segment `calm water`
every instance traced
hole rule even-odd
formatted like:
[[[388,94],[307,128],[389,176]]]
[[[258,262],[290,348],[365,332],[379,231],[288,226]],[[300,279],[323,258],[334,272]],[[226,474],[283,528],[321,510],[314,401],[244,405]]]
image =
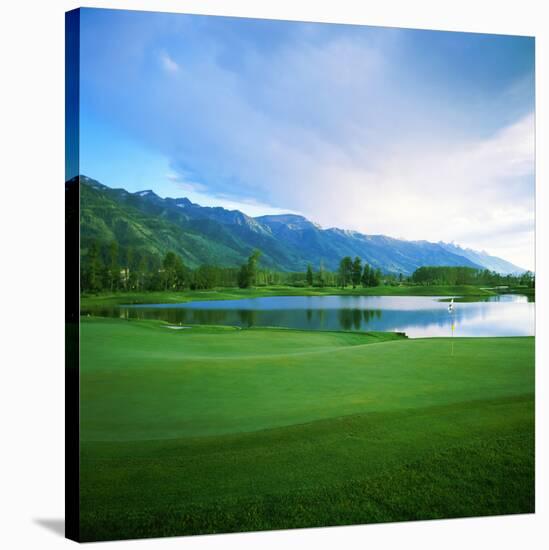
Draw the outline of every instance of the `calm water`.
[[[315,330],[396,331],[405,333],[410,337],[451,336],[452,317],[455,322],[454,336],[517,336],[534,335],[534,318],[535,304],[524,296],[514,295],[499,295],[484,301],[456,303],[453,316],[448,313],[447,298],[425,297],[323,296],[267,297],[225,301],[207,301],[178,304],[162,304],[122,306],[96,309],[88,311],[93,314],[134,319],[160,319],[175,324],[231,325],[245,327],[261,326],[282,327]]]

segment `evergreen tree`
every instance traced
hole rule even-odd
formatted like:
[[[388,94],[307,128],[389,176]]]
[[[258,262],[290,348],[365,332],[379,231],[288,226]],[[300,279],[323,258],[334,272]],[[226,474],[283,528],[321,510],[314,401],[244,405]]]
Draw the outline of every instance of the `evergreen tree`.
[[[325,283],[325,274],[323,262],[321,259],[320,263],[318,275],[318,283],[321,288],[324,287]]]
[[[360,284],[362,272],[362,264],[361,259],[357,256],[354,260],[352,266],[352,282],[353,288],[355,288]]]
[[[311,265],[309,264],[307,267],[306,277],[307,285],[309,286],[313,286],[313,273]]]
[[[240,288],[248,288],[256,283],[257,277],[257,266],[262,252],[257,249],[255,249],[249,257],[247,263],[242,265],[238,273],[237,278],[237,283]]]
[[[139,290],[144,290],[145,288],[146,277],[148,272],[148,261],[146,255],[142,254],[139,261],[137,269],[136,280],[136,285]]]
[[[371,286],[379,286],[381,283],[382,273],[381,275],[381,271],[379,268],[374,271],[372,268],[371,273]]]
[[[103,287],[101,278],[103,270],[103,264],[99,252],[99,248],[96,242],[94,241],[90,244],[87,255],[86,268],[84,271],[83,285],[86,289],[92,292],[99,292]]]
[[[110,290],[114,291],[118,290],[120,281],[120,268],[118,258],[118,244],[116,241],[112,241],[109,246],[109,264],[108,277],[110,285]]]
[[[353,262],[351,257],[347,256],[341,259],[338,273],[339,277],[339,281],[341,288],[345,288],[349,283],[352,279]]]
[[[175,286],[176,272],[176,254],[170,251],[166,253],[162,263],[164,288],[166,290],[171,289]]]
[[[361,281],[363,287],[369,287],[370,285],[370,275],[371,269],[368,263],[365,263],[362,276]]]
[[[174,281],[176,289],[181,290],[185,288],[187,281],[188,274],[188,270],[184,264],[180,256],[176,255],[174,266],[174,277],[175,281]]]
[[[243,264],[240,269],[238,273],[237,279],[237,283],[240,288],[249,288],[250,286],[250,276],[249,271],[248,264]]]
[[[255,249],[249,257],[247,265],[248,270],[249,286],[253,286],[256,282],[257,276],[257,267],[261,254],[261,250]]]
[[[123,284],[125,289],[129,289],[131,285],[130,284],[130,275],[133,269],[134,251],[132,247],[128,246],[126,249],[125,260],[124,275],[124,279]]]

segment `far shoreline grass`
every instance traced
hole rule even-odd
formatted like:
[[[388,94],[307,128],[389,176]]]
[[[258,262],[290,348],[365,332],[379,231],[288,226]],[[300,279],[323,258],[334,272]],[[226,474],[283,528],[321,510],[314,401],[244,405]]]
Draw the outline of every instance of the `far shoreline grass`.
[[[247,289],[233,288],[216,288],[207,290],[120,292],[89,294],[82,294],[81,299],[81,308],[85,309],[100,306],[111,306],[135,304],[153,304],[158,303],[169,304],[196,301],[225,300],[233,300],[262,297],[287,296],[433,296],[450,297],[457,296],[487,298],[502,293],[494,290],[470,285],[403,285],[399,286],[383,286],[363,288],[313,287],[273,286],[255,287]],[[533,289],[518,289],[510,288],[504,292],[526,294],[530,296],[534,295]]]

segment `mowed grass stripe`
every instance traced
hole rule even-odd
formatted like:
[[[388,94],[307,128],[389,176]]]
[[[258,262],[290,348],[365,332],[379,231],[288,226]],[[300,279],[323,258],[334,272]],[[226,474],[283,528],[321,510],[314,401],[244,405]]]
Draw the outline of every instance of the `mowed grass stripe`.
[[[116,320],[92,320],[82,322],[81,423],[83,440],[123,441],[206,436],[259,430],[366,412],[387,412],[532,393],[534,386],[534,338],[502,338],[456,339],[452,353],[449,339],[397,340],[378,344],[383,337],[351,333],[324,333],[277,330],[211,330],[168,331],[160,323],[145,323]]]
[[[351,416],[251,433],[179,440],[108,443],[84,443],[82,447],[82,514],[84,538],[99,539],[299,527],[491,514],[532,512],[534,506],[533,447],[534,425],[534,404],[532,396],[519,396],[404,411]]]

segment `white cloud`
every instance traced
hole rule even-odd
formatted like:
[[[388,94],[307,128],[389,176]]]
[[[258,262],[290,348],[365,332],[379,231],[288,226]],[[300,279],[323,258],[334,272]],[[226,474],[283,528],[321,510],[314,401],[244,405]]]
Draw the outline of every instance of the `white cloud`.
[[[365,150],[366,162],[361,163],[360,157],[343,160],[337,150],[331,156],[327,150],[315,165],[303,158],[302,175],[314,184],[314,193],[296,193],[294,198],[306,213],[315,217],[320,223],[355,229],[363,232],[405,236],[409,239],[419,239],[455,241],[474,248],[484,248],[527,267],[533,267],[533,241],[532,234],[534,219],[533,196],[534,176],[534,116],[530,114],[484,140],[447,143],[443,140],[422,140],[415,143],[405,141],[369,157]]]
[[[241,197],[237,200],[230,196],[219,194],[212,194],[207,187],[202,184],[192,181],[186,176],[182,174],[174,172],[170,172],[165,176],[171,185],[171,194],[177,195],[173,198],[178,198],[183,195],[193,202],[202,206],[221,207],[231,210],[238,210],[252,217],[271,214],[298,213],[287,209],[282,209],[273,207],[251,198]]]
[[[202,166],[211,196],[258,197],[282,210],[298,211],[326,227],[337,226],[374,234],[403,235],[410,239],[455,241],[475,249],[483,248],[527,268],[533,268],[533,241],[531,233],[533,218],[534,115],[530,114],[481,140],[462,135],[450,124],[416,105],[411,109],[401,94],[395,95],[389,90],[380,98],[387,84],[382,59],[370,56],[358,63],[362,49],[346,44],[279,58],[274,71],[277,79],[265,82],[264,90],[252,89],[258,96],[248,97],[246,83],[220,71],[218,66],[201,66],[198,83],[218,82],[217,90],[197,88],[192,103],[199,106],[201,127],[189,125],[189,117],[181,116],[181,125],[194,132],[201,149],[173,155],[176,163]],[[318,74],[318,67],[336,67],[335,59],[343,50],[348,62],[362,68],[354,77],[341,69]],[[529,225],[527,230],[508,231],[517,226]],[[246,201],[239,203],[246,212]],[[250,215],[258,210],[249,208]]]
[[[177,62],[176,62],[165,52],[160,53],[160,61],[161,65],[166,72],[171,73],[177,73],[180,68]]]
[[[170,172],[165,175],[165,176],[168,181],[177,189],[183,192],[191,193],[195,192],[199,193],[203,193],[207,191],[207,187],[204,185],[191,179],[186,175],[182,173]]]
[[[438,110],[420,102],[410,105],[401,90],[397,91],[382,56],[359,44],[343,41],[321,47],[278,53],[263,81],[261,69],[254,64],[250,71],[263,84],[250,86],[245,81],[221,70],[216,64],[200,66],[199,83],[218,82],[217,90],[198,88],[201,118],[197,136],[209,153],[208,159],[187,156],[191,164],[196,161],[206,169],[205,180],[212,183],[211,192],[261,197],[279,208],[299,211],[324,226],[337,226],[374,234],[403,235],[410,239],[455,241],[473,248],[484,248],[526,267],[533,267],[533,240],[529,231],[510,232],[509,227],[533,222],[534,117],[532,113],[482,139],[471,138],[471,132],[463,133]],[[219,183],[233,180],[232,186]]]
[[[288,210],[301,213],[325,227],[334,226],[413,239],[446,240],[494,253],[525,267],[533,267],[533,191],[534,117],[532,113],[498,130],[493,128],[512,115],[506,107],[510,97],[521,96],[531,80],[522,78],[510,87],[483,92],[481,82],[469,81],[465,87],[458,74],[439,74],[426,63],[421,74],[407,63],[399,32],[374,33],[367,39],[337,35],[291,39],[276,48],[252,49],[239,42],[238,55],[214,35],[200,35],[192,45],[192,37],[181,43],[179,33],[169,48],[173,56],[184,64],[185,70],[164,50],[158,59],[167,73],[178,73],[167,86],[146,75],[97,72],[112,101],[108,115],[118,119],[151,148],[166,156],[176,173],[186,176],[174,183],[193,200],[205,204],[234,205],[251,214]],[[129,98],[125,91],[129,83],[141,92]],[[455,94],[453,83],[464,86]]]

